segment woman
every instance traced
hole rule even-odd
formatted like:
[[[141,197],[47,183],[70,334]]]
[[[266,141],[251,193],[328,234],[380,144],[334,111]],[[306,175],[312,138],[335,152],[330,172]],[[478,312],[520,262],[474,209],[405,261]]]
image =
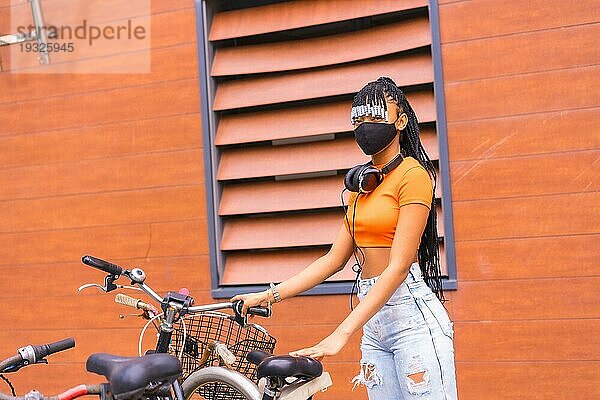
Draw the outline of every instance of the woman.
[[[330,335],[317,344],[290,354],[320,358],[337,354],[356,330],[363,328],[361,346],[362,356],[360,372],[353,382],[367,386],[369,400],[411,399],[457,399],[455,376],[452,324],[440,300],[442,300],[434,191],[436,178],[434,168],[420,142],[418,121],[404,94],[390,78],[382,77],[360,89],[354,99],[351,115],[356,140],[361,149],[372,158],[371,163],[351,169],[345,178],[345,186],[352,191],[343,224],[329,252],[296,275],[264,292],[236,296],[231,300],[243,300],[245,308],[256,305],[282,301],[312,288],[343,268],[353,254],[360,274],[358,281],[359,304]]]

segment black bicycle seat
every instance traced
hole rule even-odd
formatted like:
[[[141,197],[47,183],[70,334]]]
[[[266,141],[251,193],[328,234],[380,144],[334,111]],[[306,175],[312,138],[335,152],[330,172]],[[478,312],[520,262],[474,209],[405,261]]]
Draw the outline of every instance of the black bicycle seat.
[[[116,400],[130,398],[134,398],[141,394],[151,382],[159,382],[165,384],[172,384],[182,373],[181,364],[177,358],[168,354],[152,354],[141,357],[124,357],[102,353],[97,353],[90,356],[86,363],[86,369],[90,372],[105,376],[109,382],[110,388]]]
[[[247,361],[248,361],[253,364],[256,365],[260,364],[265,358],[273,356],[273,354],[258,350],[253,350],[248,353],[246,357]]]
[[[288,355],[274,356],[264,352],[258,351],[252,351],[247,356],[248,361],[254,363],[258,363],[257,374],[258,379],[265,377],[282,377],[280,378],[294,377],[304,379],[313,379],[320,376],[323,371],[322,365],[318,360],[308,357],[301,356],[297,357]]]

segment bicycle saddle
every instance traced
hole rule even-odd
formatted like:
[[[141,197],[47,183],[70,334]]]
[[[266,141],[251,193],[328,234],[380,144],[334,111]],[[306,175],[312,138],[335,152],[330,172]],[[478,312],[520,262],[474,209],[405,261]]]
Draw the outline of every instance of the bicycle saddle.
[[[109,383],[110,388],[116,400],[135,398],[142,394],[147,387],[151,382],[172,383],[182,374],[181,364],[177,358],[168,354],[152,354],[141,357],[124,357],[101,353],[91,354],[86,363],[86,370],[106,377]]]
[[[319,361],[312,358],[303,356],[295,357],[288,355],[276,356],[260,351],[250,351],[247,356],[247,360],[258,365],[257,374],[258,379],[265,377],[279,377],[283,378],[290,377],[294,377],[304,379],[313,379],[320,376],[323,371],[322,365]]]

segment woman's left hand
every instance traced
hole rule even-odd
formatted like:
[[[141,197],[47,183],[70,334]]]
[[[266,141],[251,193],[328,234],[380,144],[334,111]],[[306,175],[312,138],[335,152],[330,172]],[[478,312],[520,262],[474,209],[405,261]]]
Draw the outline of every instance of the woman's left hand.
[[[290,355],[295,356],[306,356],[321,360],[323,357],[336,355],[348,342],[348,336],[335,331],[316,345],[311,347],[291,352]]]

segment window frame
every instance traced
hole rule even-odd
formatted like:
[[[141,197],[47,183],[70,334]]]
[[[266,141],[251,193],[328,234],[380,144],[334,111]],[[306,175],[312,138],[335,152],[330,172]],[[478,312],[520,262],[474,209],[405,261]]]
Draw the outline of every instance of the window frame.
[[[211,107],[215,92],[215,81],[210,75],[211,62],[214,50],[212,44],[207,40],[214,9],[211,5],[216,0],[195,0],[200,99],[204,163],[204,173],[206,189],[206,211],[208,234],[209,257],[211,278],[211,293],[213,298],[228,298],[239,293],[267,290],[269,284],[220,285],[220,278],[224,272],[225,257],[220,248],[220,238],[222,234],[222,221],[218,213],[222,188],[216,179],[216,172],[219,161],[219,154],[214,143],[217,116]],[[457,275],[454,238],[452,203],[449,168],[449,159],[441,51],[438,4],[437,0],[430,0],[428,10],[432,42],[431,49],[434,78],[433,84],[436,107],[436,128],[439,150],[439,166],[442,189],[442,205],[444,221],[444,245],[448,278],[443,279],[443,290],[457,290]],[[303,293],[305,295],[348,294],[352,291],[353,283],[345,281],[343,282],[325,282]]]

